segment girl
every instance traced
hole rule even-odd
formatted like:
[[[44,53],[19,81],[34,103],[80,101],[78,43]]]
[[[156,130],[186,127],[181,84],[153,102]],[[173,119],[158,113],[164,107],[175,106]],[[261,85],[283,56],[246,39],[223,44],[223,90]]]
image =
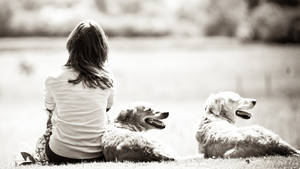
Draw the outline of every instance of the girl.
[[[101,140],[101,136],[108,122],[108,118],[106,113],[111,107],[113,103],[113,83],[112,76],[105,68],[105,64],[107,60],[108,44],[105,34],[101,27],[93,21],[83,21],[76,26],[69,36],[66,47],[69,53],[69,58],[63,69],[63,71],[58,77],[47,77],[45,84],[46,88],[45,105],[51,120],[47,124],[47,131],[39,141],[36,150],[36,160],[45,163],[47,160],[50,164],[75,163],[85,161],[97,161],[103,158],[100,146]]]

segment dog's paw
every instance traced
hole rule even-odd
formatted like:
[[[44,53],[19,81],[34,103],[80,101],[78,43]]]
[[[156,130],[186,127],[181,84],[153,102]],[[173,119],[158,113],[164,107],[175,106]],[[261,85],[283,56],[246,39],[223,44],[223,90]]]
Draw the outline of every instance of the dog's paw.
[[[224,153],[223,157],[226,158],[232,158],[233,156],[236,152],[236,148],[233,148],[228,150]]]

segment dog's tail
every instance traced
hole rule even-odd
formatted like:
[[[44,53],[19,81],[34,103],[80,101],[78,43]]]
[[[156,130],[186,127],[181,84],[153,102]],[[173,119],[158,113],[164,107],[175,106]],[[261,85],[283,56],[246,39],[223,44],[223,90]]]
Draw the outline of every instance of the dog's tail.
[[[159,161],[175,161],[175,158],[167,156],[161,155],[160,155],[159,159],[158,157]]]
[[[285,156],[298,156],[299,158],[300,154],[300,151],[290,145],[286,142],[282,140],[279,141],[279,146],[277,150],[278,152],[278,154]]]
[[[170,149],[168,148],[170,147],[163,147],[162,145],[158,144],[157,144],[155,148],[154,146],[151,153],[150,153],[153,159],[153,161],[175,161],[177,159],[176,154],[177,153],[175,153]]]

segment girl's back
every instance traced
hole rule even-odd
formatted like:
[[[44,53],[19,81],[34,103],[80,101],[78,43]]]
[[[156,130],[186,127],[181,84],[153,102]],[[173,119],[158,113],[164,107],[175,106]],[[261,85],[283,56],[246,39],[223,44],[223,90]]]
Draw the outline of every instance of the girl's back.
[[[52,124],[56,127],[53,127],[53,134],[50,140],[50,146],[53,151],[59,154],[68,157],[81,159],[84,155],[84,158],[94,158],[99,156],[101,134],[107,123],[106,108],[110,107],[109,98],[114,91],[110,88],[104,90],[99,88],[91,88],[83,87],[82,83],[74,85],[67,81],[79,75],[71,69],[65,68],[63,73],[56,78],[50,77],[46,80],[47,93],[50,92],[56,103],[52,119]],[[75,151],[76,152],[83,152],[82,156],[79,153],[75,156],[67,154]],[[48,104],[52,104],[50,100]]]

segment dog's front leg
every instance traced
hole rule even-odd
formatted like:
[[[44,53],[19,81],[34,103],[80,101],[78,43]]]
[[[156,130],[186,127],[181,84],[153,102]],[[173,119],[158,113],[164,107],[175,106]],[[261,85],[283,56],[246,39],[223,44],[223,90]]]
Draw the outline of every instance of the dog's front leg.
[[[223,158],[234,158],[241,157],[242,153],[237,146],[234,147],[228,150],[224,153]]]

